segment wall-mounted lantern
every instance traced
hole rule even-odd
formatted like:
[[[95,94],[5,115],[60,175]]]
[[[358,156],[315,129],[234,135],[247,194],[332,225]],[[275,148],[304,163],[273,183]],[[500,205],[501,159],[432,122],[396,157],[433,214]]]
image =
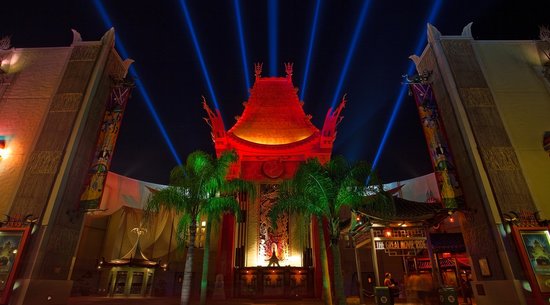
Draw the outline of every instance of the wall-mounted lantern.
[[[6,146],[6,141],[4,137],[2,136],[0,136],[0,160],[7,158],[8,150]]]

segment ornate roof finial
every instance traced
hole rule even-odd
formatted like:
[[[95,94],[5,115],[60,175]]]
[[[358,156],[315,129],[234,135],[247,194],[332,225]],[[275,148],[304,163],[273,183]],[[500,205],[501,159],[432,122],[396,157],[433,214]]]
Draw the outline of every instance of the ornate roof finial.
[[[287,62],[289,63],[284,63],[285,67],[285,70],[287,79],[292,80],[293,68],[293,63]]]
[[[255,63],[254,65],[255,71],[255,75],[256,79],[262,78],[261,77],[262,70],[263,64],[264,63]]]
[[[11,48],[11,38],[10,36],[6,36],[0,39],[0,50],[7,50]]]

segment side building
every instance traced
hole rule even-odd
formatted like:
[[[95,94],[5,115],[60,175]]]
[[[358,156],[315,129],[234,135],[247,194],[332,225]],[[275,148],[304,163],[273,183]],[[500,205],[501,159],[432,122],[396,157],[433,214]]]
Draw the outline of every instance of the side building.
[[[457,176],[464,195],[465,206],[461,219],[462,231],[471,262],[474,279],[473,286],[477,304],[548,304],[550,293],[550,274],[546,263],[550,250],[548,235],[548,222],[542,219],[550,217],[550,159],[544,147],[544,138],[550,129],[550,84],[548,76],[548,43],[543,41],[489,41],[472,39],[470,23],[459,36],[442,36],[434,26],[428,25],[428,44],[421,55],[411,57],[416,64],[421,82],[431,86],[448,139],[449,149],[454,158]],[[533,253],[535,239],[543,249],[544,258]]]
[[[10,236],[5,230],[32,226],[33,230],[26,242],[24,252],[11,251],[16,255],[7,257],[8,265],[2,268],[2,300],[10,299],[10,304],[66,304],[72,285],[71,277],[84,216],[89,206],[82,206],[82,196],[95,171],[100,179],[93,185],[100,187],[95,191],[101,191],[101,174],[108,169],[108,160],[101,160],[102,165],[97,167],[98,154],[105,158],[111,151],[100,154],[106,146],[98,147],[107,127],[105,117],[112,114],[114,88],[131,87],[124,81],[131,60],[123,61],[114,49],[115,35],[112,28],[98,41],[82,41],[80,34],[73,30],[73,42],[68,47],[34,48],[10,48],[8,42],[0,52],[0,143],[3,154],[0,158],[0,214],[9,216],[3,223],[0,236],[1,247],[6,248],[6,242],[17,249],[25,240]],[[121,117],[123,107],[116,110]],[[110,144],[110,150],[114,145],[114,139]],[[124,98],[128,98],[127,89]],[[13,290],[10,296],[5,295]]]

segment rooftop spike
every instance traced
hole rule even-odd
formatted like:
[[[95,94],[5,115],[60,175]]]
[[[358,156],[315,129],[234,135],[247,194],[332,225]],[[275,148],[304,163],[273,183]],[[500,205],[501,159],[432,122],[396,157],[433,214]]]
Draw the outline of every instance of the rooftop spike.
[[[290,81],[292,81],[293,69],[293,63],[287,62],[289,63],[284,63],[286,75],[286,78]]]
[[[255,77],[256,79],[260,79],[261,78],[263,63],[256,63],[254,64],[255,72]]]

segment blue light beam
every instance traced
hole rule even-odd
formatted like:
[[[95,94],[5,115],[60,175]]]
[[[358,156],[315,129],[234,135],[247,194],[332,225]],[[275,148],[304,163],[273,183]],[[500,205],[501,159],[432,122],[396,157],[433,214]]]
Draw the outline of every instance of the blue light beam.
[[[377,166],[384,148],[388,138],[390,134],[396,118],[398,114],[408,88],[407,84],[402,84],[396,101],[386,128],[374,159],[372,165],[373,171]],[[443,0],[435,0],[428,17],[427,22],[428,23],[432,24],[437,16],[439,12],[443,2]],[[427,31],[424,29],[417,43],[414,54],[419,54],[422,50],[426,43]],[[415,69],[415,65],[411,61],[407,70],[407,75],[411,75]]]
[[[247,58],[243,31],[240,4],[239,0],[234,0],[234,6],[237,23],[239,38],[240,48],[244,74],[246,87],[246,93],[248,97],[250,86],[250,78],[248,68],[248,62]]]
[[[310,64],[311,60],[313,47],[316,35],[318,20],[321,3],[321,0],[317,0],[316,3],[313,22],[312,27],[311,34],[309,42],[308,51],[306,59],[306,63],[305,67],[303,80],[301,88],[300,100],[304,101],[304,99],[309,73]]]
[[[367,14],[368,8],[370,4],[371,0],[365,0],[357,23],[354,32],[348,51],[343,68],[341,72],[339,80],[332,100],[331,107],[333,108],[335,107],[344,81],[354,52],[355,51],[357,42]]]
[[[277,76],[277,34],[278,36],[277,27],[278,26],[277,17],[278,13],[277,0],[268,0],[268,36],[269,42],[268,40],[269,56],[269,74],[273,77]]]
[[[184,0],[180,0],[180,3],[185,19],[187,25],[190,33],[196,54],[199,60],[200,65],[209,91],[215,108],[219,110],[219,106],[217,100],[210,78],[201,50],[196,34],[193,24],[191,20],[187,6]]]
[[[134,80],[136,87],[143,98],[150,113],[153,118],[155,123],[159,129],[163,138],[168,146],[171,153],[178,165],[182,165],[182,162],[161,120],[145,87],[140,79],[134,64],[129,67],[130,74]],[[94,4],[101,17],[104,24],[107,28],[113,28],[113,24],[105,8],[100,0],[94,0]],[[115,35],[115,42],[116,46],[123,58],[129,58],[128,53],[118,35]]]

